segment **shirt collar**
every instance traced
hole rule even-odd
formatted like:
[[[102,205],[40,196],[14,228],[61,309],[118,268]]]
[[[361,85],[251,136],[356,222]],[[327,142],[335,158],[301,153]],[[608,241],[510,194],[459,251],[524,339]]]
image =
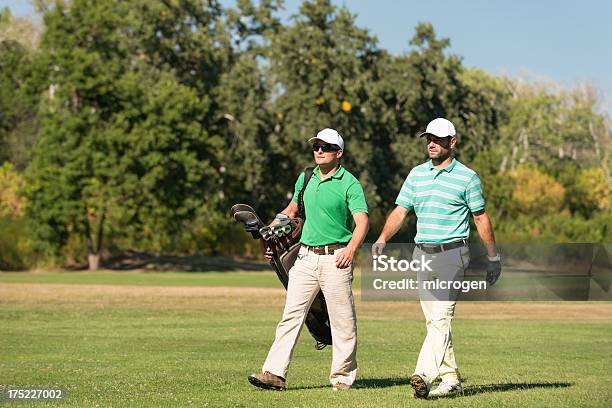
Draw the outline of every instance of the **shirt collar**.
[[[338,169],[334,172],[334,174],[330,177],[328,178],[342,179],[343,176],[346,170],[345,169],[342,165],[339,165]],[[313,175],[320,179],[319,172],[319,166],[317,165],[313,170]]]
[[[450,173],[452,171],[456,164],[457,160],[454,158],[453,158],[450,164],[444,168],[439,170],[440,171],[445,171]],[[428,162],[429,168],[430,170],[434,170],[436,168],[434,168],[432,160],[430,159]]]

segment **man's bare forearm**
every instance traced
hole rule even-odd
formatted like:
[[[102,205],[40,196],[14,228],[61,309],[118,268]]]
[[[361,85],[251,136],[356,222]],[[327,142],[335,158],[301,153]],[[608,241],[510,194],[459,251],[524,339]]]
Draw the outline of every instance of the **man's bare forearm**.
[[[352,237],[347,246],[349,246],[356,250],[360,247],[364,240],[367,234],[369,227],[369,219],[367,213],[357,213],[353,215],[355,223],[355,227],[353,231]]]
[[[474,221],[481,240],[487,248],[487,253],[489,257],[493,257],[497,255],[497,252],[495,244],[495,238],[493,229],[492,224],[488,215],[485,211],[474,216]]]
[[[388,217],[386,221],[382,231],[378,239],[378,241],[386,242],[392,238],[400,229],[408,213],[408,210],[401,206],[397,206],[391,213]]]
[[[291,218],[294,218],[298,216],[298,205],[292,200],[289,204],[281,213],[286,215]]]

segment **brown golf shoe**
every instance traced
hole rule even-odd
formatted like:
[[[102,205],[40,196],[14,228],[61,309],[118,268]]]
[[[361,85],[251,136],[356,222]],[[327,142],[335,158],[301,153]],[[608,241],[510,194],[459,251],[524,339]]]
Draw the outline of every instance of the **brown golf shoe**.
[[[410,384],[414,390],[414,398],[423,399],[427,399],[429,392],[429,386],[425,380],[421,375],[415,374],[410,377]]]
[[[345,391],[350,389],[352,387],[349,385],[344,383],[338,382],[332,386],[332,390],[335,391]]]
[[[263,373],[253,373],[248,376],[248,380],[251,384],[255,386],[263,389],[278,390],[278,391],[285,390],[285,379],[267,371]]]

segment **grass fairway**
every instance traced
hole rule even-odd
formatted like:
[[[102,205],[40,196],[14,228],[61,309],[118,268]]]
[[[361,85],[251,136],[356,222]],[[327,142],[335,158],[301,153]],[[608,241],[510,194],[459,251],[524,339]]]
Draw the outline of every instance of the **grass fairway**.
[[[67,406],[342,406],[509,406],[610,406],[612,399],[612,303],[461,303],[452,327],[457,357],[464,378],[465,396],[451,400],[421,401],[412,399],[407,379],[413,368],[425,331],[419,306],[416,302],[358,302],[359,352],[359,378],[353,390],[343,393],[332,393],[327,379],[332,350],[315,351],[312,338],[304,330],[295,351],[286,393],[257,390],[246,381],[246,374],[260,369],[274,335],[275,327],[282,310],[284,293],[273,274],[256,272],[234,273],[79,273],[0,274],[0,300],[2,327],[0,338],[0,386],[23,387],[59,387],[67,390],[67,399],[56,405]]]

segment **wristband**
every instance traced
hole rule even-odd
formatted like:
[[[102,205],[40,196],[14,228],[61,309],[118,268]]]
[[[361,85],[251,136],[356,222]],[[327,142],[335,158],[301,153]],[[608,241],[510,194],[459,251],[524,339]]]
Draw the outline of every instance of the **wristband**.
[[[487,259],[491,262],[500,262],[501,260],[500,254],[498,253],[493,257],[487,256]]]

